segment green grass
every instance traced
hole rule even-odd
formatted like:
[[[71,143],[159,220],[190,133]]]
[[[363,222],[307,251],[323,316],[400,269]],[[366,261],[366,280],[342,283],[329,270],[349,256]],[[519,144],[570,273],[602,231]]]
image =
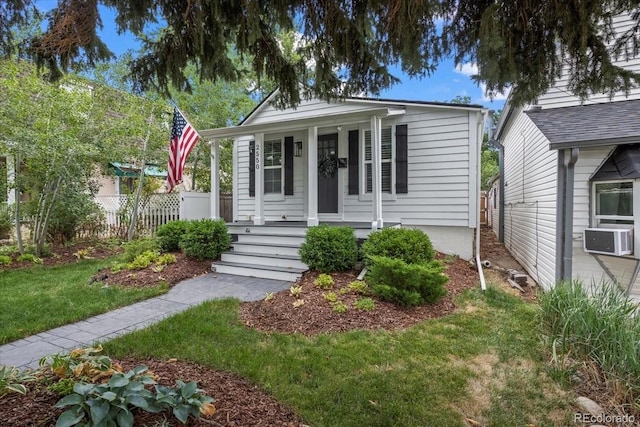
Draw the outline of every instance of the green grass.
[[[98,270],[111,264],[112,260],[84,260],[75,264],[51,267],[35,266],[23,269],[0,271],[0,345],[5,343],[66,324],[74,322],[166,292],[166,286],[144,289],[128,289],[113,287],[104,287],[99,283],[88,285],[90,279]]]
[[[238,373],[291,407],[312,426],[464,426],[466,417],[490,425],[524,425],[531,422],[537,426],[564,424],[570,416],[564,395],[545,375],[543,350],[535,325],[537,307],[491,288],[486,292],[474,291],[466,293],[460,300],[462,307],[457,313],[438,320],[427,321],[403,331],[362,331],[306,337],[295,334],[265,334],[243,326],[237,316],[239,302],[235,300],[212,301],[184,312],[153,326],[106,343],[105,353],[115,357],[132,356],[190,360],[212,368]]]

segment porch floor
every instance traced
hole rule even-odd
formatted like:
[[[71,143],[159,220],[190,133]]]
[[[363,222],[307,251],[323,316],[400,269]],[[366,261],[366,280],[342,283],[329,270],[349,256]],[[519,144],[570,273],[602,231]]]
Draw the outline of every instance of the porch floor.
[[[357,229],[371,229],[371,222],[355,221],[320,221],[320,224],[324,224],[332,226],[348,226]],[[267,221],[263,226],[276,227],[307,227],[306,221]],[[253,221],[237,221],[227,223],[228,226],[242,226],[261,227],[254,225]],[[400,225],[398,222],[390,222],[388,223],[384,222],[384,228]]]

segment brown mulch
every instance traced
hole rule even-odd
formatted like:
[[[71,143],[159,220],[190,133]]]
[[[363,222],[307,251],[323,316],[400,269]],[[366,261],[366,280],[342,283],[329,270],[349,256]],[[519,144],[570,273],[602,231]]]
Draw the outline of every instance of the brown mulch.
[[[67,245],[54,245],[52,248],[53,256],[42,257],[42,265],[49,266],[64,265],[78,262],[81,259],[79,255],[85,250],[89,258],[102,259],[122,252],[120,247],[108,245],[100,242],[78,242]],[[35,265],[32,261],[18,261],[14,259],[9,265],[0,266],[0,270],[6,270],[23,268]]]
[[[331,332],[339,332],[356,329],[372,330],[377,329],[401,329],[406,328],[426,319],[441,317],[455,311],[454,296],[465,290],[479,286],[478,272],[469,262],[457,258],[448,260],[446,272],[450,279],[447,285],[447,295],[435,303],[421,307],[403,308],[388,302],[375,300],[375,310],[365,311],[355,308],[354,304],[360,296],[352,293],[340,295],[339,290],[357,278],[357,272],[335,273],[331,274],[335,283],[332,290],[347,307],[346,312],[337,313],[323,295],[328,292],[313,284],[320,273],[309,271],[295,284],[303,287],[300,299],[305,302],[296,308],[292,305],[297,299],[287,290],[275,294],[273,300],[242,303],[240,310],[241,319],[245,325],[264,331],[290,333],[299,333],[308,335]]]
[[[139,288],[156,286],[161,283],[165,283],[171,286],[176,284],[184,280],[204,274],[211,271],[211,260],[205,260],[201,261],[186,257],[184,254],[177,252],[172,254],[176,256],[176,262],[159,268],[152,266],[144,269],[136,270],[124,270],[114,273],[107,269],[102,270],[95,275],[92,280],[94,282],[101,282],[106,285],[113,286],[122,286]]]
[[[130,358],[118,361],[126,371],[138,365],[148,366],[153,373],[159,377],[157,383],[166,386],[175,386],[175,381],[179,379],[185,382],[196,381],[202,391],[215,399],[216,412],[213,416],[190,419],[186,425],[191,426],[278,426],[291,427],[303,425],[300,418],[291,410],[244,379],[230,373],[220,372],[191,363],[173,360],[165,361],[151,359],[139,360]],[[0,426],[55,426],[55,422],[64,409],[56,409],[52,406],[60,399],[58,395],[42,387],[38,390],[32,390],[26,395],[12,394],[0,399]],[[152,414],[136,410],[134,425],[153,425],[184,426],[169,413]]]
[[[298,283],[303,289],[301,298],[305,303],[297,308],[292,305],[295,300],[288,290],[277,293],[273,300],[243,303],[240,309],[240,316],[245,325],[264,331],[273,332],[311,334],[346,331],[356,329],[403,329],[427,319],[444,316],[456,310],[454,297],[465,290],[479,286],[479,278],[475,266],[464,260],[440,256],[447,268],[445,273],[451,278],[447,284],[447,295],[435,304],[414,308],[401,308],[389,303],[375,300],[375,310],[363,311],[352,306],[360,296],[353,294],[340,295],[338,290],[357,278],[357,271],[332,274],[335,282],[333,290],[348,307],[345,313],[336,313],[322,295],[326,292],[313,284],[319,273],[307,272]],[[215,399],[216,413],[213,417],[188,422],[193,426],[302,426],[302,420],[292,411],[247,381],[233,374],[217,371],[183,361],[142,360],[126,359],[120,361],[126,370],[140,364],[149,366],[154,373],[160,376],[159,382],[164,385],[174,385],[176,380],[197,381],[199,387]],[[38,390],[33,390],[25,396],[13,394],[0,398],[0,426],[53,426],[62,410],[52,408],[60,397],[42,387]],[[108,285],[135,286],[152,286],[161,281],[171,284],[210,271],[210,261],[199,262],[187,259],[182,254],[175,254],[179,261],[156,273],[151,267],[143,270],[114,273],[104,269],[93,278]],[[135,425],[153,425],[165,419],[172,423],[167,425],[182,425],[169,414],[157,414],[137,413]],[[59,262],[78,262],[75,253],[79,247],[70,247],[55,258]],[[98,258],[101,253],[93,251],[91,256]]]

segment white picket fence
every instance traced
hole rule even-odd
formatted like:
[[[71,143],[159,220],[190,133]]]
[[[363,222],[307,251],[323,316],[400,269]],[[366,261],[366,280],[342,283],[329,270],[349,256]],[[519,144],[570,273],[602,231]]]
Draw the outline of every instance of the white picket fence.
[[[210,217],[209,193],[195,193],[186,192],[182,193],[159,193],[141,198],[138,207],[138,219],[135,232],[139,235],[152,235],[158,227],[171,221],[181,219],[197,219]],[[124,236],[129,225],[129,221],[135,199],[133,195],[111,195],[107,196],[96,196],[95,200],[102,209],[105,216],[104,233],[112,237]]]

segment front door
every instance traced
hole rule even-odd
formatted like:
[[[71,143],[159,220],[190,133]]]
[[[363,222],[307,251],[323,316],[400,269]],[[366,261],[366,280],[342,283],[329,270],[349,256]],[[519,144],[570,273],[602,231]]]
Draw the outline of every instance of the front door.
[[[318,137],[318,213],[338,213],[338,134],[330,134],[328,135],[322,135]]]

